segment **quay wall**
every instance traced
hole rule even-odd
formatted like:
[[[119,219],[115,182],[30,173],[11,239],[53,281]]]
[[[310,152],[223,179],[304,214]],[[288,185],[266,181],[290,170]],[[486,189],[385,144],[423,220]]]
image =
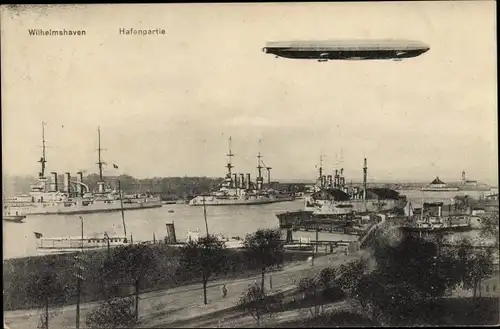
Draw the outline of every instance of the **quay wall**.
[[[57,274],[58,281],[64,292],[50,302],[51,306],[75,304],[77,297],[74,254],[59,254],[3,260],[3,274],[4,310],[40,308],[29,297],[29,282],[33,281],[34,277],[43,272],[50,271]],[[140,291],[144,292],[172,288],[194,283],[201,283],[201,279],[193,272],[183,271],[180,264],[180,249],[161,243],[149,246],[153,250],[155,262],[155,270],[144,277],[140,284]],[[84,273],[85,278],[81,285],[81,302],[89,302],[104,299],[102,267],[108,256],[106,249],[85,252]],[[255,263],[248,259],[242,249],[227,249],[227,266],[217,274],[213,276],[211,280],[226,278],[230,279],[250,276],[260,272]],[[112,295],[117,296],[126,296],[134,293],[134,286],[130,279],[118,278],[113,278]],[[284,262],[305,261],[310,254],[298,251],[285,251]]]

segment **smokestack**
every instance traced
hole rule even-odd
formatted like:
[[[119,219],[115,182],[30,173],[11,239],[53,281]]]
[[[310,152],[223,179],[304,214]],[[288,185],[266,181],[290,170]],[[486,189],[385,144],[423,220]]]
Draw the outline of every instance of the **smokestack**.
[[[328,186],[332,187],[332,175],[327,175],[327,182]]]
[[[51,172],[52,178],[52,191],[54,192],[58,191],[58,181],[57,172]]]
[[[105,191],[104,184],[106,183],[103,181],[99,181],[98,183],[97,181],[98,187],[98,193],[104,193]],[[121,194],[121,191],[120,192]]]
[[[246,187],[248,190],[251,189],[251,174],[249,173],[247,173],[246,176],[247,177],[246,182]]]
[[[238,188],[239,187],[238,184],[238,176],[237,174],[233,174],[233,186],[234,188]]]
[[[364,201],[366,199],[367,181],[367,160],[368,159],[364,158],[363,176],[363,186],[364,190],[363,193],[363,197]]]
[[[257,190],[261,190],[262,189],[263,179],[262,177],[257,177]]]
[[[339,186],[339,178],[338,171],[336,168],[334,178],[334,186],[337,187]]]
[[[77,191],[78,195],[83,196],[83,186],[79,184],[77,184]],[[83,181],[83,173],[81,172],[77,172],[77,182],[82,183]]]
[[[69,172],[66,172],[64,176],[64,182],[63,180],[64,188],[64,192],[70,193],[70,179],[71,177]]]
[[[244,174],[242,173],[240,173],[240,187],[241,189],[245,189],[246,187],[245,183]]]
[[[326,177],[324,174],[321,178],[321,185],[323,188],[326,184]]]

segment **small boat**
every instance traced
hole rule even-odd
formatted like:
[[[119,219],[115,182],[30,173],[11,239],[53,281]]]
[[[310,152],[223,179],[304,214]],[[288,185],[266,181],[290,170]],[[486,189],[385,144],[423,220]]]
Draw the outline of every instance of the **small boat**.
[[[168,209],[168,213],[174,213],[174,210],[170,209],[169,211]]]
[[[26,217],[24,214],[20,213],[17,211],[15,212],[4,209],[3,216],[3,220],[11,222],[21,223]]]
[[[23,221],[26,217],[25,215],[4,215],[3,218],[3,220],[11,222],[22,223]]]
[[[37,240],[37,251],[41,254],[56,254],[76,252],[86,250],[95,250],[127,245],[129,242],[126,237],[120,236],[109,236],[105,234],[101,236],[93,236],[61,237],[52,237],[44,238],[42,233],[34,232],[35,237]]]

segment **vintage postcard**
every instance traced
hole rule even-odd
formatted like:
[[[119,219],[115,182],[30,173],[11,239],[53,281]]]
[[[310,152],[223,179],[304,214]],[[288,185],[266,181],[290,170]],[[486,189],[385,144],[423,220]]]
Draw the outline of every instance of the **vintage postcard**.
[[[4,328],[93,328],[427,326],[488,325],[499,324],[499,239],[496,3],[492,1],[393,2],[124,4],[66,5],[1,5],[3,298]]]

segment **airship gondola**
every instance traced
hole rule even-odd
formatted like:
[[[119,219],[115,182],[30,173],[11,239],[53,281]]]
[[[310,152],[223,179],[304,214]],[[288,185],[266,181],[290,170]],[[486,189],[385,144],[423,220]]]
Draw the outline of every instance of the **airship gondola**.
[[[426,44],[418,41],[404,40],[325,40],[321,41],[292,41],[268,42],[263,49],[263,52],[280,57],[292,59],[314,59],[323,62],[330,60],[403,60],[401,59],[416,57],[428,51],[431,48]]]

